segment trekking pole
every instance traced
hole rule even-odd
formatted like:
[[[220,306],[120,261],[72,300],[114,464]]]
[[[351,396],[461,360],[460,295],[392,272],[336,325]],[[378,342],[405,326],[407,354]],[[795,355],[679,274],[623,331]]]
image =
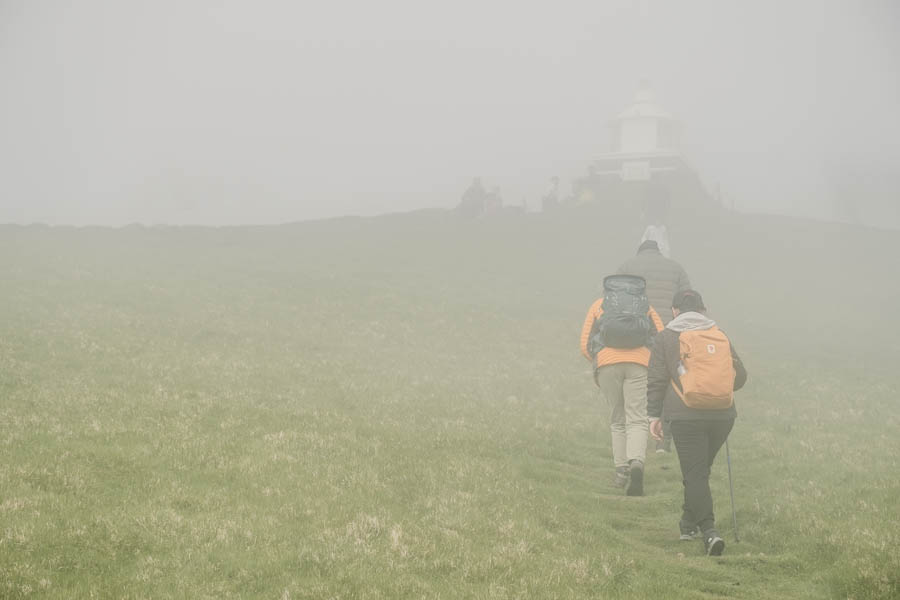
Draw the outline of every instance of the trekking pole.
[[[734,497],[731,462],[727,437],[725,441],[727,463],[728,469],[729,483],[731,502],[734,533],[736,542],[740,541],[739,539],[736,516]]]

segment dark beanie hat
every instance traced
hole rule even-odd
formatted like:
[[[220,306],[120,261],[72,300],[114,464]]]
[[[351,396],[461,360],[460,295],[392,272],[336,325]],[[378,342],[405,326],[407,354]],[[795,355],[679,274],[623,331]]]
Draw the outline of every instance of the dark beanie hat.
[[[701,296],[697,291],[689,289],[676,292],[672,301],[672,306],[682,312],[689,312],[693,311],[698,312],[705,311],[706,309]]]
[[[638,253],[646,249],[652,249],[659,250],[659,247],[657,241],[649,239],[641,244],[638,249]]]

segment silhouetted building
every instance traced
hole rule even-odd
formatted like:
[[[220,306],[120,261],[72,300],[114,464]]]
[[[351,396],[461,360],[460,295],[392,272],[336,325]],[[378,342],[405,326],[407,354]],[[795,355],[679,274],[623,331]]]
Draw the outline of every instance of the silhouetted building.
[[[480,177],[475,177],[470,185],[463,194],[459,204],[457,206],[456,210],[459,215],[466,218],[475,218],[481,216],[485,211],[486,192],[482,184]]]
[[[713,201],[681,152],[681,125],[672,115],[657,104],[648,86],[643,83],[632,104],[625,109],[610,123],[612,144],[611,151],[601,155],[589,165],[588,174],[576,180],[573,186],[575,197],[582,201],[623,204],[640,212],[645,224],[664,224],[671,204],[681,207]]]

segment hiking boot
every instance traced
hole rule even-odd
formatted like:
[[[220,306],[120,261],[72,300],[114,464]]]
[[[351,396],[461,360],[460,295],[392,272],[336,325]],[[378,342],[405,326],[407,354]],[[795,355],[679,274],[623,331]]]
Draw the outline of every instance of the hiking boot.
[[[694,539],[699,536],[700,532],[696,525],[692,525],[684,522],[685,521],[680,521],[679,524],[680,531],[680,535],[679,540],[684,541],[689,541]]]
[[[624,488],[628,482],[629,470],[628,466],[616,467],[613,483],[614,487]]]
[[[637,460],[632,460],[630,466],[630,481],[626,493],[627,496],[643,496],[643,463]]]
[[[704,543],[707,555],[712,556],[719,556],[723,553],[725,545],[724,541],[720,536],[716,530],[710,530],[704,533]]]

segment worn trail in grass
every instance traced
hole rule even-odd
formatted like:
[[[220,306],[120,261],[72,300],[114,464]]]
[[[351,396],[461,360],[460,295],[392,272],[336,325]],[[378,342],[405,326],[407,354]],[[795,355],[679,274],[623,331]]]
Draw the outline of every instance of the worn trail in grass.
[[[676,540],[681,480],[675,456],[649,456],[645,498],[626,498],[612,484],[606,413],[576,346],[580,323],[602,277],[633,251],[637,227],[612,227],[608,214],[586,213],[462,223],[439,213],[329,221],[271,228],[198,229],[188,228],[119,229],[0,228],[0,395],[0,535],[0,597],[552,598],[637,597],[694,598],[886,598],[900,593],[900,516],[895,373],[897,282],[883,276],[891,270],[897,234],[806,222],[723,215],[714,223],[673,224],[675,249],[748,364],[750,383],[738,398],[740,416],[730,441],[741,543],[733,541],[724,455],[715,466],[711,484],[728,546],[723,558],[704,558],[699,544]],[[869,309],[840,318],[862,296]]]

